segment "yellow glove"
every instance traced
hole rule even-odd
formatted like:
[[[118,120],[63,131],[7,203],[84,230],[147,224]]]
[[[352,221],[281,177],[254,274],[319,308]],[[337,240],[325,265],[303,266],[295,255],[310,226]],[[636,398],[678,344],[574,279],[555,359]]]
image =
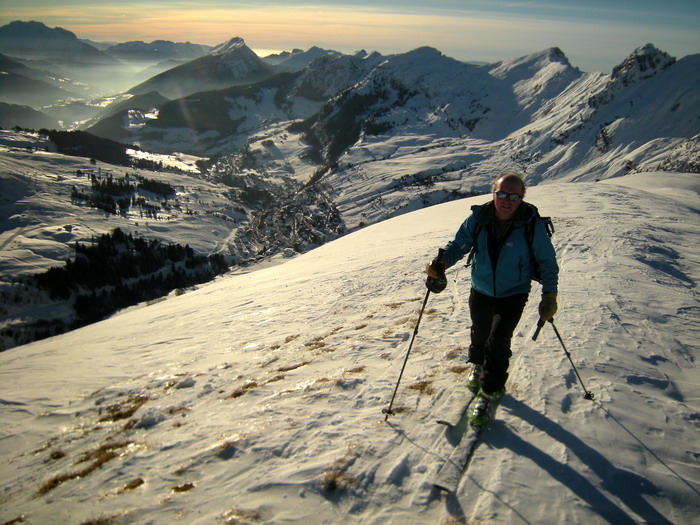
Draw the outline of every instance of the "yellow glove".
[[[426,282],[426,286],[432,293],[441,293],[446,288],[447,282],[445,274],[445,265],[441,260],[435,259],[425,267],[425,272],[428,276]]]
[[[432,278],[437,279],[445,278],[445,266],[443,262],[436,259],[427,264],[425,269],[425,273]]]
[[[553,318],[556,313],[558,309],[557,302],[557,293],[543,293],[539,307],[539,313],[541,321],[546,322]]]

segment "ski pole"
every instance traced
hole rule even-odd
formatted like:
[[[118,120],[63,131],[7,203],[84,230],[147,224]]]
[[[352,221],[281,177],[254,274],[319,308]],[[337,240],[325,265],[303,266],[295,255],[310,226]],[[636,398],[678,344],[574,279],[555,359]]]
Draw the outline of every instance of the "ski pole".
[[[571,364],[578,379],[582,386],[585,393],[583,397],[586,399],[593,400],[594,398],[594,394],[587,390],[571,358],[570,352],[566,348],[566,347],[558,330],[554,324],[553,318],[548,321],[551,323],[557,337],[565,353]],[[541,330],[545,323],[541,318],[537,323],[537,327],[532,337],[532,341],[536,341],[538,336]]]
[[[385,415],[385,421],[387,421],[389,416],[394,414],[392,408],[395,397],[411,351],[414,341],[416,337],[421,319],[430,294],[430,290],[427,290],[414,330],[400,373],[399,377],[388,407],[382,410]]]
[[[426,281],[427,290],[423,302],[414,330],[399,376],[398,380],[392,395],[388,408],[382,409],[382,411],[385,415],[385,421],[388,420],[389,415],[394,415],[392,408],[394,400],[412,348],[414,342],[416,337],[422,316],[424,311],[432,288],[436,293],[440,293],[445,286],[439,286],[435,287],[435,282],[436,280],[429,276]],[[441,247],[438,252],[437,260],[441,262],[444,254],[444,251]]]
[[[567,349],[558,330],[555,325],[553,318],[549,320],[560,343],[575,373],[585,393],[583,394],[584,399],[592,400],[594,399],[594,395],[591,391],[587,390],[576,367],[571,358],[571,354]],[[541,327],[538,321],[538,332]],[[533,340],[535,337],[533,335]]]

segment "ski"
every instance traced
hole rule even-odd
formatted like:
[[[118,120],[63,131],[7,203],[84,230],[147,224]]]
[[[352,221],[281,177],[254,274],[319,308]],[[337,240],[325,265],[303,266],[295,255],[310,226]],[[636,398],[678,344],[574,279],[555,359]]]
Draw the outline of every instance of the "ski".
[[[476,415],[472,414],[468,428],[458,444],[454,449],[447,460],[438,471],[432,485],[439,489],[449,492],[454,492],[456,491],[464,472],[467,468],[471,460],[478,443],[483,430],[489,423],[488,421],[483,424],[475,424]],[[500,395],[494,402],[495,404],[489,408],[490,418],[494,417],[500,399]],[[478,404],[475,410],[479,410]]]
[[[434,479],[433,484],[436,488],[449,492],[456,492],[463,473],[466,469],[472,457],[480,436],[483,427],[470,426],[447,460],[442,466]]]
[[[444,425],[449,428],[457,427],[464,415],[477,395],[466,389],[457,388],[448,399],[447,404],[449,411],[435,421],[438,423]]]
[[[444,430],[437,435],[432,447],[432,456],[438,458],[445,458],[457,446],[466,428],[468,428],[470,411],[469,407],[478,396],[466,388],[460,386],[453,389],[447,400],[440,408],[440,414],[435,420],[440,426],[444,426]],[[432,498],[434,486],[433,482],[442,465],[440,459],[437,460],[426,471],[425,477],[421,485],[425,490],[418,491],[412,501],[417,505],[424,505]]]

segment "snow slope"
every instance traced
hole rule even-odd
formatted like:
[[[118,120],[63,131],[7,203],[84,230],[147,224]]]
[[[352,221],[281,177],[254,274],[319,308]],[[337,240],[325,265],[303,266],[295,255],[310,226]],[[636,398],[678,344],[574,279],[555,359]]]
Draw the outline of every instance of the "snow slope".
[[[370,523],[374,524],[535,523],[692,523],[700,513],[700,383],[697,370],[700,263],[700,175],[653,172],[599,182],[553,183],[531,188],[527,198],[555,220],[555,242],[562,271],[558,327],[595,402],[585,400],[568,360],[548,326],[535,344],[530,339],[536,320],[536,289],[514,338],[511,378],[496,422],[487,430],[456,495],[445,496],[430,490],[429,479],[456,439],[434,422],[466,381],[469,273],[458,265],[450,270],[447,291],[430,296],[394,406],[400,412],[385,422],[381,410],[388,405],[425,293],[421,268],[453,234],[471,206],[488,198],[474,197],[413,212],[358,231],[275,267],[233,272],[189,293],[125,311],[107,320],[63,335],[0,353],[0,523],[22,517],[25,523],[207,523]]]
[[[91,239],[118,227],[130,232],[169,243],[189,243],[193,249],[205,254],[221,252],[234,224],[245,216],[233,209],[228,188],[199,178],[195,163],[198,158],[180,154],[157,156],[144,152],[133,152],[137,157],[160,162],[179,171],[154,172],[101,163],[92,165],[89,159],[48,152],[48,140],[37,135],[3,130],[0,135],[0,261],[1,281],[41,271],[62,264],[66,258],[74,256],[72,248],[75,242],[88,243]],[[171,209],[161,209],[159,221],[146,218],[135,209],[125,217],[107,214],[70,199],[73,187],[85,192],[90,192],[90,181],[87,175],[93,173],[101,177],[113,176],[116,180],[136,174],[172,185],[178,193],[170,203]],[[163,199],[151,194],[147,201],[158,205]]]

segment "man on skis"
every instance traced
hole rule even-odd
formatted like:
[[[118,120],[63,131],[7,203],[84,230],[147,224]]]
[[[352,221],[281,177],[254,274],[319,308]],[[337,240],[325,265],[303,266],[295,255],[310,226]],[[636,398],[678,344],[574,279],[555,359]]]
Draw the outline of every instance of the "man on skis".
[[[484,205],[476,205],[471,208],[472,212],[459,228],[453,240],[446,244],[442,260],[434,260],[425,268],[431,279],[427,281],[445,283],[445,271],[472,251],[471,288],[469,299],[471,323],[468,361],[474,365],[468,380],[468,387],[477,394],[477,402],[471,417],[472,425],[484,426],[489,420],[505,388],[511,352],[511,339],[528,299],[532,279],[537,270],[542,284],[542,295],[539,307],[540,320],[547,322],[557,312],[558,268],[555,252],[545,225],[534,206],[523,201],[527,185],[517,172],[503,172],[492,183],[492,200]]]

